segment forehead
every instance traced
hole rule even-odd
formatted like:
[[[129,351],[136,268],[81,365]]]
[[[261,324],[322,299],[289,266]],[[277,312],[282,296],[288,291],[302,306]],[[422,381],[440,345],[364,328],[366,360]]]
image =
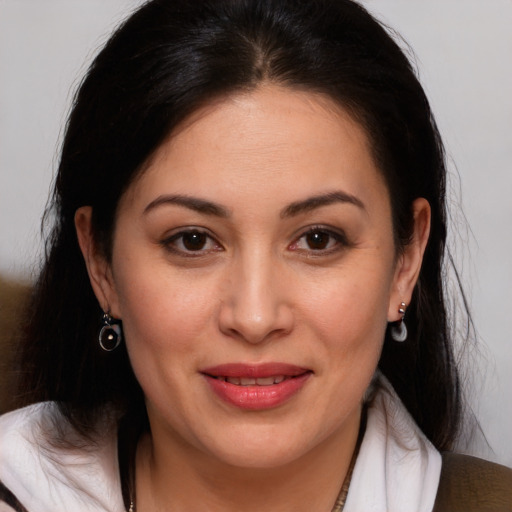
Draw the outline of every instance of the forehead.
[[[326,95],[309,91],[292,89],[276,85],[266,85],[249,92],[241,92],[221,98],[199,109],[187,118],[173,131],[167,142],[163,144],[157,154],[162,155],[168,150],[172,150],[180,145],[193,144],[197,139],[213,148],[220,148],[237,153],[242,149],[265,149],[276,154],[295,144],[295,151],[306,150],[314,147],[318,149],[326,148],[331,144],[341,142],[338,136],[343,135],[345,146],[348,139],[370,150],[369,141],[363,128],[352,118],[348,112]],[[307,147],[298,144],[308,140]]]
[[[384,184],[374,162],[368,138],[363,128],[350,114],[331,99],[322,94],[267,84],[250,92],[234,94],[211,103],[199,109],[178,126],[150,159],[140,177],[131,189],[143,190],[150,195],[158,194],[158,189],[172,188],[174,193],[189,193],[191,188],[198,194],[239,196],[250,187],[253,191],[270,190],[307,191],[308,187],[329,189],[339,187],[341,178],[352,194],[359,194],[372,184]]]

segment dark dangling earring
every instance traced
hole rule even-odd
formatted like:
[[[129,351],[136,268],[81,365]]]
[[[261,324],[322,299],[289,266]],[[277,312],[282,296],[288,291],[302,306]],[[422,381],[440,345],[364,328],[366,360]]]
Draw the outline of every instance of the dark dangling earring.
[[[407,328],[405,324],[404,320],[406,309],[406,305],[403,301],[400,306],[398,311],[402,315],[401,319],[394,323],[391,327],[391,336],[394,341],[400,342],[404,342],[407,338],[408,333],[407,332]]]
[[[105,351],[110,352],[114,350],[118,347],[121,342],[122,338],[122,332],[120,324],[115,322],[113,318],[107,313],[103,313],[103,325],[99,333],[98,339],[101,348]]]

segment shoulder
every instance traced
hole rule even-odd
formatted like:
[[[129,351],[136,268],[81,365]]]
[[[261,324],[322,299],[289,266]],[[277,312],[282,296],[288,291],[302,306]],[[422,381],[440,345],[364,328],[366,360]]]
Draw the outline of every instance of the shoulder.
[[[49,433],[54,430],[53,425],[62,424],[56,405],[50,402],[35,404],[0,416],[0,478],[4,475],[7,469],[13,471],[27,460],[39,456],[39,450],[51,442]]]
[[[32,458],[35,454],[34,448],[38,445],[44,423],[51,417],[55,408],[54,404],[50,403],[40,403],[21,409],[0,416],[0,480],[5,475],[7,471],[12,472],[27,459]]]
[[[42,418],[53,408],[53,404],[38,404],[5,414],[0,417],[0,511],[26,511],[16,496],[17,482],[26,484],[31,479],[24,476],[33,471],[37,462],[37,454],[35,441],[38,436],[38,431]]]
[[[477,512],[501,512],[512,511],[512,469],[478,458],[466,455],[451,453],[444,453],[438,492],[433,512]]]
[[[28,510],[71,510],[75,512],[88,511],[123,510],[119,505],[121,494],[115,491],[119,488],[117,453],[117,434],[115,429],[106,424],[97,440],[90,440],[79,437],[63,417],[55,403],[41,403],[0,416],[0,481],[4,487],[4,492],[0,499],[0,504],[9,502],[6,492],[14,497]]]

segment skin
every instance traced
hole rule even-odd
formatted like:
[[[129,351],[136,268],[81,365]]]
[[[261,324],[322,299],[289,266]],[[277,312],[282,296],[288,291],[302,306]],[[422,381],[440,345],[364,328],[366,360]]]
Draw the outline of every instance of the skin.
[[[357,438],[362,399],[377,366],[387,322],[399,320],[398,306],[410,302],[429,232],[430,208],[423,198],[413,202],[414,232],[410,244],[401,252],[394,246],[389,196],[386,184],[372,157],[367,137],[361,126],[331,100],[318,94],[266,84],[249,93],[234,95],[203,108],[182,124],[151,158],[144,173],[134,181],[120,201],[114,234],[112,260],[107,262],[95,244],[91,230],[89,206],[76,211],[77,233],[95,292],[102,308],[123,321],[125,340],[133,368],[145,394],[151,431],[139,444],[137,456],[137,506],[139,510],[198,510],[219,510],[330,511],[346,474]],[[247,411],[228,404],[214,394],[200,371],[206,367],[232,362],[257,363],[278,361],[310,369],[311,375],[298,393],[285,403],[265,411]],[[169,195],[214,202],[223,212],[197,211],[197,206],[169,201]],[[195,246],[189,232],[194,229],[203,233]],[[315,204],[308,199],[319,196],[325,199]]]

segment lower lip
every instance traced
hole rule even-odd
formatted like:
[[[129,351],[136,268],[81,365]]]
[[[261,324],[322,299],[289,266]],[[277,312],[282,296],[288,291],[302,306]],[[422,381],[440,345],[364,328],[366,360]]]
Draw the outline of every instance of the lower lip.
[[[208,383],[216,394],[225,402],[238,408],[248,410],[261,410],[275,408],[285,403],[301,390],[311,375],[312,373],[308,372],[301,375],[286,379],[280,383],[267,386],[257,386],[259,385],[247,386],[235,385],[220,379],[206,375],[205,376]]]

